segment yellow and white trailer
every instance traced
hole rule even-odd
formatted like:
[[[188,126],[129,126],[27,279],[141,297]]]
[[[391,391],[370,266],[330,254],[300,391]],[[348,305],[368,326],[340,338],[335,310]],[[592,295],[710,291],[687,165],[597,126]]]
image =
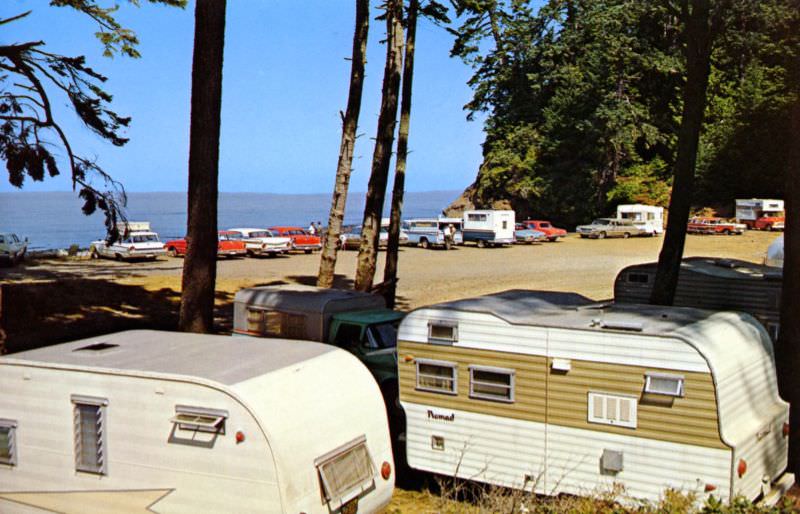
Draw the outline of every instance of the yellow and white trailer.
[[[383,399],[369,372],[353,355],[329,345],[299,341],[253,339],[152,331],[129,331],[0,357],[0,513],[214,513],[288,512],[292,513],[369,512],[377,510],[389,503],[393,489],[392,453]]]
[[[400,402],[407,415],[407,460],[412,468],[502,486],[527,489],[540,494],[591,494],[621,486],[626,497],[657,500],[669,488],[729,499],[736,495],[773,498],[794,481],[787,473],[788,406],[778,395],[771,340],[759,323],[748,314],[640,305],[568,304],[528,291],[508,292],[428,306],[412,311],[400,325],[398,349]]]

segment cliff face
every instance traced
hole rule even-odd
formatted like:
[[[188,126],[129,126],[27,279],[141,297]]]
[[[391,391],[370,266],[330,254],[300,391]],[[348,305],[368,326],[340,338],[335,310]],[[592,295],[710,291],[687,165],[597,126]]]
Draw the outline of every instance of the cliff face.
[[[507,210],[513,210],[518,211],[512,205],[511,201],[507,199],[478,199],[477,190],[474,183],[464,190],[465,191],[443,211],[444,215],[450,217],[461,217],[462,213],[467,210],[482,209]],[[521,212],[517,212],[517,217],[519,218]]]

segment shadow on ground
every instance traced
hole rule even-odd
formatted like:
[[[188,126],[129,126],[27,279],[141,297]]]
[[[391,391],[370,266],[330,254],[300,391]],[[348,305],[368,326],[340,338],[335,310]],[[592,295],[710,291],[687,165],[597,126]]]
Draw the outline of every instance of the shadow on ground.
[[[136,285],[124,285],[105,279],[72,278],[68,276],[46,281],[2,284],[2,291],[0,308],[2,328],[5,332],[5,350],[11,353],[124,330],[138,329],[177,330],[180,300],[180,293],[168,288],[152,291]],[[229,333],[232,329],[232,312],[233,294],[218,291],[216,295],[215,323],[219,333]]]

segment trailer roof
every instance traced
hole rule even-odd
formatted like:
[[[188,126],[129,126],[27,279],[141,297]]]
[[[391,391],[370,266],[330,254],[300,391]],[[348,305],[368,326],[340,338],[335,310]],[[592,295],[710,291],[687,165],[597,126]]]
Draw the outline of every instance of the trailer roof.
[[[374,300],[376,307],[384,307],[385,303],[382,297],[363,292],[348,290],[319,288],[310,286],[291,284],[287,285],[265,286],[242,289],[235,294],[235,301],[259,306],[281,308],[289,310],[298,309],[304,312],[314,311],[323,312],[326,304],[333,301],[362,300]]]
[[[420,309],[451,310],[489,314],[513,324],[563,328],[634,331],[638,333],[664,335],[709,318],[714,312],[699,309],[635,304],[598,303],[575,293],[567,293],[521,290],[511,290],[503,292],[428,306]]]
[[[743,280],[780,280],[782,276],[782,270],[737,259],[724,259],[709,257],[690,257],[682,260],[681,270],[724,278]],[[655,270],[658,264],[653,262],[630,266],[625,270],[642,269]]]
[[[136,374],[141,372],[196,377],[228,385],[233,385],[301,362],[337,350],[334,346],[304,341],[223,336],[145,330],[135,330],[115,333],[0,357],[0,363],[27,363],[57,365],[68,367],[127,371]]]

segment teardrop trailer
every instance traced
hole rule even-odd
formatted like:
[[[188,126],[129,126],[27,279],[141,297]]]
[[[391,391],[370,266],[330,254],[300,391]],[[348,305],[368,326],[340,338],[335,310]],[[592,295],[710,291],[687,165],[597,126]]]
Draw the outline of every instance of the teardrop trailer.
[[[149,331],[129,331],[0,357],[0,389],[15,393],[0,395],[0,510],[4,513],[51,511],[153,511],[161,513],[219,512],[346,512],[378,510],[390,501],[393,487],[393,467],[387,422],[380,392],[366,369],[352,355],[331,346],[302,341],[235,339],[229,337]]]
[[[714,495],[726,501],[739,493],[750,499],[776,500],[795,481],[787,469],[788,405],[779,398],[771,340],[758,322],[747,314],[639,305],[593,304],[530,291],[507,292],[424,307],[409,313],[400,326],[398,349],[401,404],[406,414],[407,459],[411,468],[503,486],[531,490],[539,494],[588,494],[620,484],[628,497],[657,500],[667,488]]]

